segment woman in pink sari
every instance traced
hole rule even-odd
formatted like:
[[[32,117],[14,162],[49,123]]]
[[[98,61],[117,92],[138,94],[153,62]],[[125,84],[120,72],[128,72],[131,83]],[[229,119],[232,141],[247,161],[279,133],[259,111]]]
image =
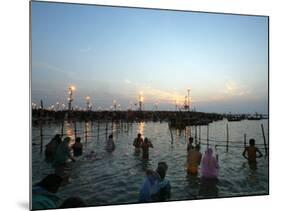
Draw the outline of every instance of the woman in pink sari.
[[[206,178],[217,178],[218,174],[218,171],[219,167],[217,158],[213,155],[213,150],[211,148],[207,148],[204,155],[201,166],[201,177]]]

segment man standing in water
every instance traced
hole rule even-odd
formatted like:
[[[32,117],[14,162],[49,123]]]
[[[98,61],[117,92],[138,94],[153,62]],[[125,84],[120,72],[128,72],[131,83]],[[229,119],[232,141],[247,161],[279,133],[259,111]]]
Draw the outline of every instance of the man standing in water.
[[[143,143],[143,140],[140,133],[138,133],[137,139],[136,137],[133,144],[135,148],[135,152],[138,153],[140,153],[140,149]]]
[[[245,148],[243,152],[243,157],[247,159],[251,168],[256,169],[256,158],[259,158],[263,156],[259,149],[256,147],[255,146],[255,139],[250,139],[249,142],[250,146],[246,147]],[[258,156],[257,154],[258,152]]]
[[[143,151],[142,155],[143,159],[147,159],[148,161],[149,157],[149,148],[153,148],[153,146],[151,142],[149,141],[147,137],[144,139],[144,141],[141,146],[142,148],[142,153]]]
[[[188,152],[193,149],[194,149],[193,144],[193,137],[191,137],[190,136],[189,141],[187,148],[187,152]]]

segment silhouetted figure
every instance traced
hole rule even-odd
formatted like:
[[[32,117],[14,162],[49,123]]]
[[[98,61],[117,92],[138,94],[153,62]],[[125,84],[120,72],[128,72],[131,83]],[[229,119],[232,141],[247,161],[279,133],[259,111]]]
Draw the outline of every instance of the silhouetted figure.
[[[58,191],[58,190],[62,182],[62,178],[55,174],[51,174],[47,176],[32,188],[32,209],[48,209],[57,208],[60,200],[60,198],[54,194]]]
[[[115,148],[115,144],[113,140],[113,135],[111,135],[113,134],[109,135],[106,145],[106,149],[108,152],[112,152]]]
[[[153,146],[151,142],[149,141],[147,137],[144,139],[144,141],[141,146],[142,150],[142,158],[145,159],[149,159],[149,148],[153,148]]]
[[[257,168],[257,163],[256,158],[259,158],[263,156],[259,149],[255,146],[255,139],[250,139],[249,142],[250,146],[249,147],[245,147],[245,148],[243,152],[243,157],[247,159],[249,163],[250,168],[255,169]]]
[[[69,147],[70,141],[71,139],[68,137],[66,137],[63,142],[59,145],[56,151],[55,158],[54,156],[53,166],[55,169],[55,173],[58,175],[63,178],[64,183],[67,183],[69,178],[69,169],[68,162],[70,158],[74,163],[75,161],[76,160],[72,157],[71,152],[70,145]]]
[[[45,157],[46,161],[51,162],[53,161],[56,151],[59,145],[62,141],[61,136],[60,134],[56,134],[52,139],[45,147],[46,147],[45,152]]]
[[[66,137],[63,142],[59,145],[56,151],[53,164],[54,166],[65,165],[69,158],[70,159],[73,161],[75,161],[71,154],[71,150],[69,145],[71,140],[70,137]]]
[[[135,148],[135,152],[138,153],[140,153],[141,150],[140,150],[143,143],[143,140],[140,133],[138,133],[137,139],[136,137],[133,144]]]
[[[83,152],[83,146],[81,142],[81,138],[79,137],[77,137],[75,141],[75,142],[72,147],[73,151],[73,155],[76,156],[81,156]]]
[[[189,140],[189,142],[187,146],[187,152],[188,152],[193,149],[194,149],[193,142],[193,137],[190,137]]]

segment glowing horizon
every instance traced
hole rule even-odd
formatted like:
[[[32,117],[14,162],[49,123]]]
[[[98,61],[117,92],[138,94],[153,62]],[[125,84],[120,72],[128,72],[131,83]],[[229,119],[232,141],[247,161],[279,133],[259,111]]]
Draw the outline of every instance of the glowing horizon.
[[[138,104],[140,91],[144,93],[142,97],[145,110],[153,110],[156,103],[159,110],[175,110],[175,104],[183,105],[187,90],[191,88],[191,109],[207,112],[231,113],[268,113],[268,17],[170,11],[129,8],[117,8],[98,6],[75,5],[55,3],[32,2],[32,103],[39,105],[42,98],[47,107],[58,103],[67,105],[68,87],[73,86],[73,106],[86,108],[85,96],[90,96],[89,100],[95,110],[99,108],[111,108],[114,99],[123,111]]]

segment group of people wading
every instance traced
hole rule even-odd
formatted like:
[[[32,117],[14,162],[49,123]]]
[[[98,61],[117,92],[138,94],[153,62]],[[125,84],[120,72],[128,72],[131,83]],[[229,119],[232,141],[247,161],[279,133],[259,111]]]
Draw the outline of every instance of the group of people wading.
[[[55,170],[54,174],[49,174],[38,183],[33,186],[32,191],[32,209],[60,208],[77,207],[87,206],[86,204],[80,197],[72,197],[68,198],[63,201],[55,195],[61,185],[68,183],[70,167],[67,165],[70,161],[75,162],[77,157],[82,156],[83,152],[83,147],[80,136],[76,138],[74,143],[71,143],[71,137],[66,137],[62,140],[61,136],[57,133],[46,146],[45,153],[45,158],[47,162],[51,163]],[[200,175],[203,180],[202,184],[207,187],[210,183],[204,183],[204,181],[213,181],[217,180],[219,169],[218,154],[214,155],[212,149],[208,146],[203,157],[200,151],[200,144],[193,144],[193,138],[190,136],[187,148],[187,156],[186,169],[188,175]],[[146,169],[146,176],[139,192],[139,202],[166,201],[171,197],[171,184],[166,178],[168,167],[167,162],[159,162],[157,166],[156,170]],[[142,160],[149,160],[149,148],[154,148],[152,143],[146,136],[143,140],[142,135],[139,133],[133,142],[136,155],[139,155],[142,151]],[[255,140],[250,138],[249,146],[245,148],[242,154],[248,161],[251,167],[256,168],[256,158],[262,157],[262,153],[260,151],[255,145]],[[112,152],[115,150],[115,144],[113,138],[113,134],[110,134],[106,141],[105,151]],[[88,160],[97,160],[95,152],[91,150],[91,153],[82,157]]]
[[[68,164],[69,160],[74,162],[76,161],[75,157],[80,157],[83,153],[83,146],[81,142],[81,138],[79,137],[76,138],[74,143],[71,146],[71,138],[66,136],[63,140],[60,134],[56,134],[46,146],[45,151],[45,160],[52,165],[55,170],[54,174],[50,174],[45,177],[39,182],[33,186],[32,191],[32,209],[44,209],[63,208],[67,208],[82,207],[87,205],[84,200],[79,197],[71,197],[64,200],[57,196],[56,194],[61,186],[69,182],[69,174],[70,168]]]
[[[171,197],[171,186],[169,181],[165,178],[168,167],[168,165],[164,162],[159,162],[157,167],[155,171],[151,169],[147,169],[146,172],[146,177],[140,190],[139,195],[139,202],[166,201]],[[142,159],[144,160],[148,160],[149,158],[149,148],[153,148],[153,145],[151,141],[150,142],[146,136],[143,140],[141,132],[140,134],[139,132],[137,136],[134,140],[133,145],[135,147],[135,151],[136,155],[140,154],[142,151]]]
[[[137,139],[136,137],[133,144],[135,148],[135,151],[137,154],[141,152],[142,149],[142,158],[145,159],[149,159],[149,148],[153,148],[153,143],[152,145],[151,140],[150,142],[146,136],[143,141],[143,138],[142,138],[140,133],[138,133]]]
[[[187,173],[193,175],[197,175],[199,172],[199,166],[201,166],[200,170],[200,174],[202,178],[209,179],[215,179],[218,177],[219,169],[218,154],[214,155],[213,153],[213,149],[208,146],[202,160],[202,154],[200,151],[200,144],[193,145],[193,139],[194,138],[190,137],[189,142],[187,146]],[[250,138],[249,142],[249,146],[245,147],[245,148],[242,154],[244,158],[248,160],[249,165],[251,169],[256,169],[257,163],[256,157],[257,158],[259,158],[263,156],[259,149],[255,146],[255,140]]]

